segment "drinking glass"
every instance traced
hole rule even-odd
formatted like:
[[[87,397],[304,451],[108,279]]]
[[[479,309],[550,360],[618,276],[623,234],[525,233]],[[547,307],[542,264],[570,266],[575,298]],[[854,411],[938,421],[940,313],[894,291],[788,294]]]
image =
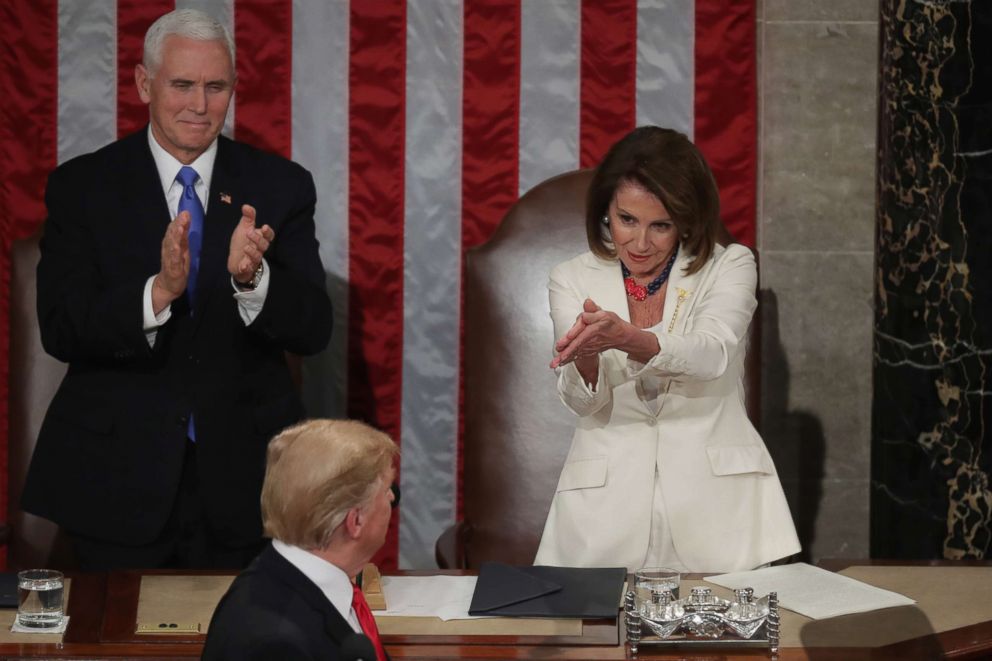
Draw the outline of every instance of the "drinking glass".
[[[657,610],[662,601],[662,594],[666,589],[670,592],[672,601],[679,599],[680,575],[678,571],[672,569],[660,567],[644,567],[635,572],[635,607],[643,614],[650,617],[652,612]]]
[[[64,578],[62,572],[47,569],[31,569],[18,572],[18,591],[19,603],[16,623],[23,627],[40,629],[57,627],[62,623],[63,611]]]

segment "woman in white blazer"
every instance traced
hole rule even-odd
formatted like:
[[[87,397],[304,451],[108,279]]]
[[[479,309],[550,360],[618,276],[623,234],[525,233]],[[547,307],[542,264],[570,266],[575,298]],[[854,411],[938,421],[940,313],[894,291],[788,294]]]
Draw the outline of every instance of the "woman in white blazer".
[[[564,404],[578,416],[576,431],[547,520],[535,564],[567,566],[662,566],[691,572],[721,572],[749,569],[798,552],[801,547],[772,459],[746,414],[742,381],[746,333],[756,306],[756,265],[751,251],[740,245],[718,246],[719,197],[711,171],[696,148],[684,135],[668,129],[641,126],[613,146],[593,176],[587,200],[587,234],[591,250],[557,266],[550,273],[550,303],[557,341],[551,366],[557,370],[559,394]]]

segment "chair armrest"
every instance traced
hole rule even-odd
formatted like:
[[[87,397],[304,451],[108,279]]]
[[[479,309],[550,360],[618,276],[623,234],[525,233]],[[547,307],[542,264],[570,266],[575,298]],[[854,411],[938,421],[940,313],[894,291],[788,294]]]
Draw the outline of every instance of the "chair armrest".
[[[460,521],[447,528],[438,538],[435,545],[435,558],[439,569],[468,569],[468,548],[472,530],[471,524],[465,521]]]

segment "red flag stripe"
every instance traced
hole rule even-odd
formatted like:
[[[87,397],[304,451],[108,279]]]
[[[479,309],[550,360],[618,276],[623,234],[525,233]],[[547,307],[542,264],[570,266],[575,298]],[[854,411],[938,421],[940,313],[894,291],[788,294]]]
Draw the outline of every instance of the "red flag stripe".
[[[384,2],[356,2],[351,5],[350,23],[349,108],[349,320],[348,417],[363,419],[400,440],[402,370],[405,84],[406,9],[403,0]],[[398,548],[398,518],[393,516],[384,546],[374,560],[387,568],[396,568]]]
[[[755,233],[757,157],[757,118],[755,28],[755,10],[753,2],[698,2],[696,6],[694,135],[696,143],[710,164],[720,189],[722,217],[732,235],[739,241],[750,246],[755,245]]]
[[[118,36],[117,51],[117,124],[119,137],[132,133],[148,123],[148,112],[146,106],[141,101],[136,90],[134,72],[136,64],[142,61],[144,36],[149,26],[160,16],[174,9],[174,0],[117,0],[117,32]]]
[[[518,198],[520,7],[519,0],[494,0],[486,3],[466,2],[464,12],[462,188],[463,212],[463,246],[468,249],[487,240],[505,213]]]
[[[462,250],[484,243],[496,228],[503,216],[517,199],[519,175],[519,141],[521,12],[519,0],[500,0],[486,3],[465,2],[463,15],[462,184]],[[463,346],[459,341],[458,437],[457,441],[456,518],[462,518],[462,493],[464,420],[462,412],[464,399]]]
[[[287,157],[291,157],[292,121],[292,0],[280,0],[267,2],[235,2],[234,28],[237,51],[236,65],[238,78],[235,119],[235,134],[237,139]]]
[[[48,172],[56,165],[57,153],[58,37],[58,6],[55,0],[13,0],[0,4],[0,88],[4,94],[4,102],[0,106],[0,357],[0,439],[0,512],[8,512],[8,463],[7,440],[9,428],[9,393],[10,257],[12,241],[30,236],[39,226],[45,216],[43,193]],[[6,566],[6,547],[0,550],[0,566]]]
[[[580,77],[580,167],[591,167],[598,163],[612,144],[635,127],[636,119],[636,82],[637,6],[636,0],[583,0],[581,12]]]

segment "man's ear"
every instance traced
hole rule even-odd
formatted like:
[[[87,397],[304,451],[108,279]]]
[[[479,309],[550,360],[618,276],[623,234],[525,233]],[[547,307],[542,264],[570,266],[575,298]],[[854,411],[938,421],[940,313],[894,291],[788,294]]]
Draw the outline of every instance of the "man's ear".
[[[140,63],[135,66],[135,83],[141,101],[147,105],[150,101],[150,91],[151,77],[144,65]]]
[[[365,520],[364,514],[360,508],[354,507],[348,511],[344,522],[346,531],[349,539],[357,539],[360,535],[364,526]]]

